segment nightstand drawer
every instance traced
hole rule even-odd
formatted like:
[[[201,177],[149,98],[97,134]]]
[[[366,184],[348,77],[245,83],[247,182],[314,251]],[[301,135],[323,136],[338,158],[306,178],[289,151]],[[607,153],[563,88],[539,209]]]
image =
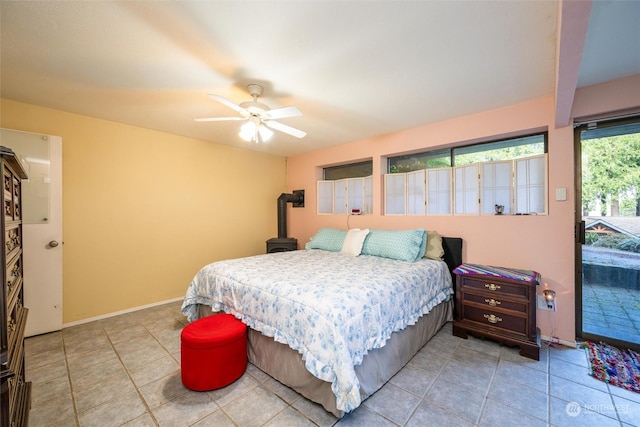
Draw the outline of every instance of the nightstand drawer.
[[[521,297],[525,299],[529,299],[529,287],[516,284],[511,284],[498,280],[484,279],[479,279],[468,277],[464,277],[462,280],[462,286],[463,288],[467,287],[483,291],[485,295],[498,294],[502,294]]]
[[[463,309],[464,311],[464,318],[467,320],[502,329],[525,336],[527,335],[527,320],[525,317],[499,312],[477,307],[465,305]]]
[[[469,292],[465,292],[463,296],[463,303],[470,302],[481,304],[489,309],[494,307],[507,310],[511,310],[523,313],[526,313],[528,309],[528,300],[517,301],[509,300],[498,294],[490,294],[486,292],[479,294]]]

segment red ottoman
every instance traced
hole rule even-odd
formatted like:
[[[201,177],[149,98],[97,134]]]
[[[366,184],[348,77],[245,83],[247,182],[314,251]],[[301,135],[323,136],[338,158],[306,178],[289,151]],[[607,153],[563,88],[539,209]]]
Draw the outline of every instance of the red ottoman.
[[[246,325],[230,314],[218,314],[205,317],[188,324],[181,332],[181,373],[183,385],[191,390],[204,391],[221,388],[230,384],[239,378],[245,371],[247,364],[247,348]]]

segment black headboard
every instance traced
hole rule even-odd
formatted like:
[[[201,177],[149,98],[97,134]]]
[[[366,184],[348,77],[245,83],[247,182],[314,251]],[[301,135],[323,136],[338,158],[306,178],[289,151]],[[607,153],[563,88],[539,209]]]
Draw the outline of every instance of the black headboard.
[[[452,271],[462,263],[462,248],[463,242],[462,238],[452,237],[442,237],[442,243],[444,251],[443,259],[447,264],[451,273],[452,279],[455,288],[456,278],[455,276]]]

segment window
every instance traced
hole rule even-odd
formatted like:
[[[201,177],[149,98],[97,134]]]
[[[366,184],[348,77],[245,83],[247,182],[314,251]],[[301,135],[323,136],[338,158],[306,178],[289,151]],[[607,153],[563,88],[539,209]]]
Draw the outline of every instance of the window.
[[[350,214],[356,212],[363,214],[370,214],[374,211],[372,207],[373,193],[372,161],[368,161],[323,168],[324,180],[317,181],[317,214]]]
[[[366,177],[372,175],[372,160],[367,161],[323,168],[323,180],[336,180],[349,178]]]
[[[537,134],[528,136],[466,146],[452,149],[453,165],[460,166],[475,163],[492,162],[496,161],[509,160],[547,153],[546,134]]]
[[[547,144],[546,133],[525,136],[475,144],[456,148],[436,150],[388,158],[388,173],[404,173],[424,169],[431,169],[456,166],[461,166],[474,163],[490,162],[514,159],[544,154],[547,152]]]
[[[527,213],[547,213],[547,148],[546,133],[531,135],[454,148],[393,157],[388,159],[388,173],[385,177],[385,215],[445,215],[453,213],[457,215],[492,215],[496,213],[496,205],[502,205],[504,214]]]
[[[403,173],[426,169],[449,167],[451,166],[451,149],[445,149],[443,150],[439,150],[393,157],[388,158],[388,173]]]

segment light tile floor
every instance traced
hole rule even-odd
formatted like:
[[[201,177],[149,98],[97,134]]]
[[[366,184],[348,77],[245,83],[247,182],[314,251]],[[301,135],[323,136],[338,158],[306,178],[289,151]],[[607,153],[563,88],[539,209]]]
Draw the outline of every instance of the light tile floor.
[[[518,350],[471,337],[465,340],[452,336],[449,323],[391,380],[357,409],[340,420],[281,384],[251,365],[240,379],[228,387],[210,392],[192,392],[182,386],[180,376],[180,332],[186,323],[177,303],[171,303],[26,339],[26,373],[33,386],[30,426],[172,426],[417,426],[599,426],[640,425],[640,395],[595,380],[587,374],[587,362],[584,350],[544,346],[538,362],[518,356]]]

